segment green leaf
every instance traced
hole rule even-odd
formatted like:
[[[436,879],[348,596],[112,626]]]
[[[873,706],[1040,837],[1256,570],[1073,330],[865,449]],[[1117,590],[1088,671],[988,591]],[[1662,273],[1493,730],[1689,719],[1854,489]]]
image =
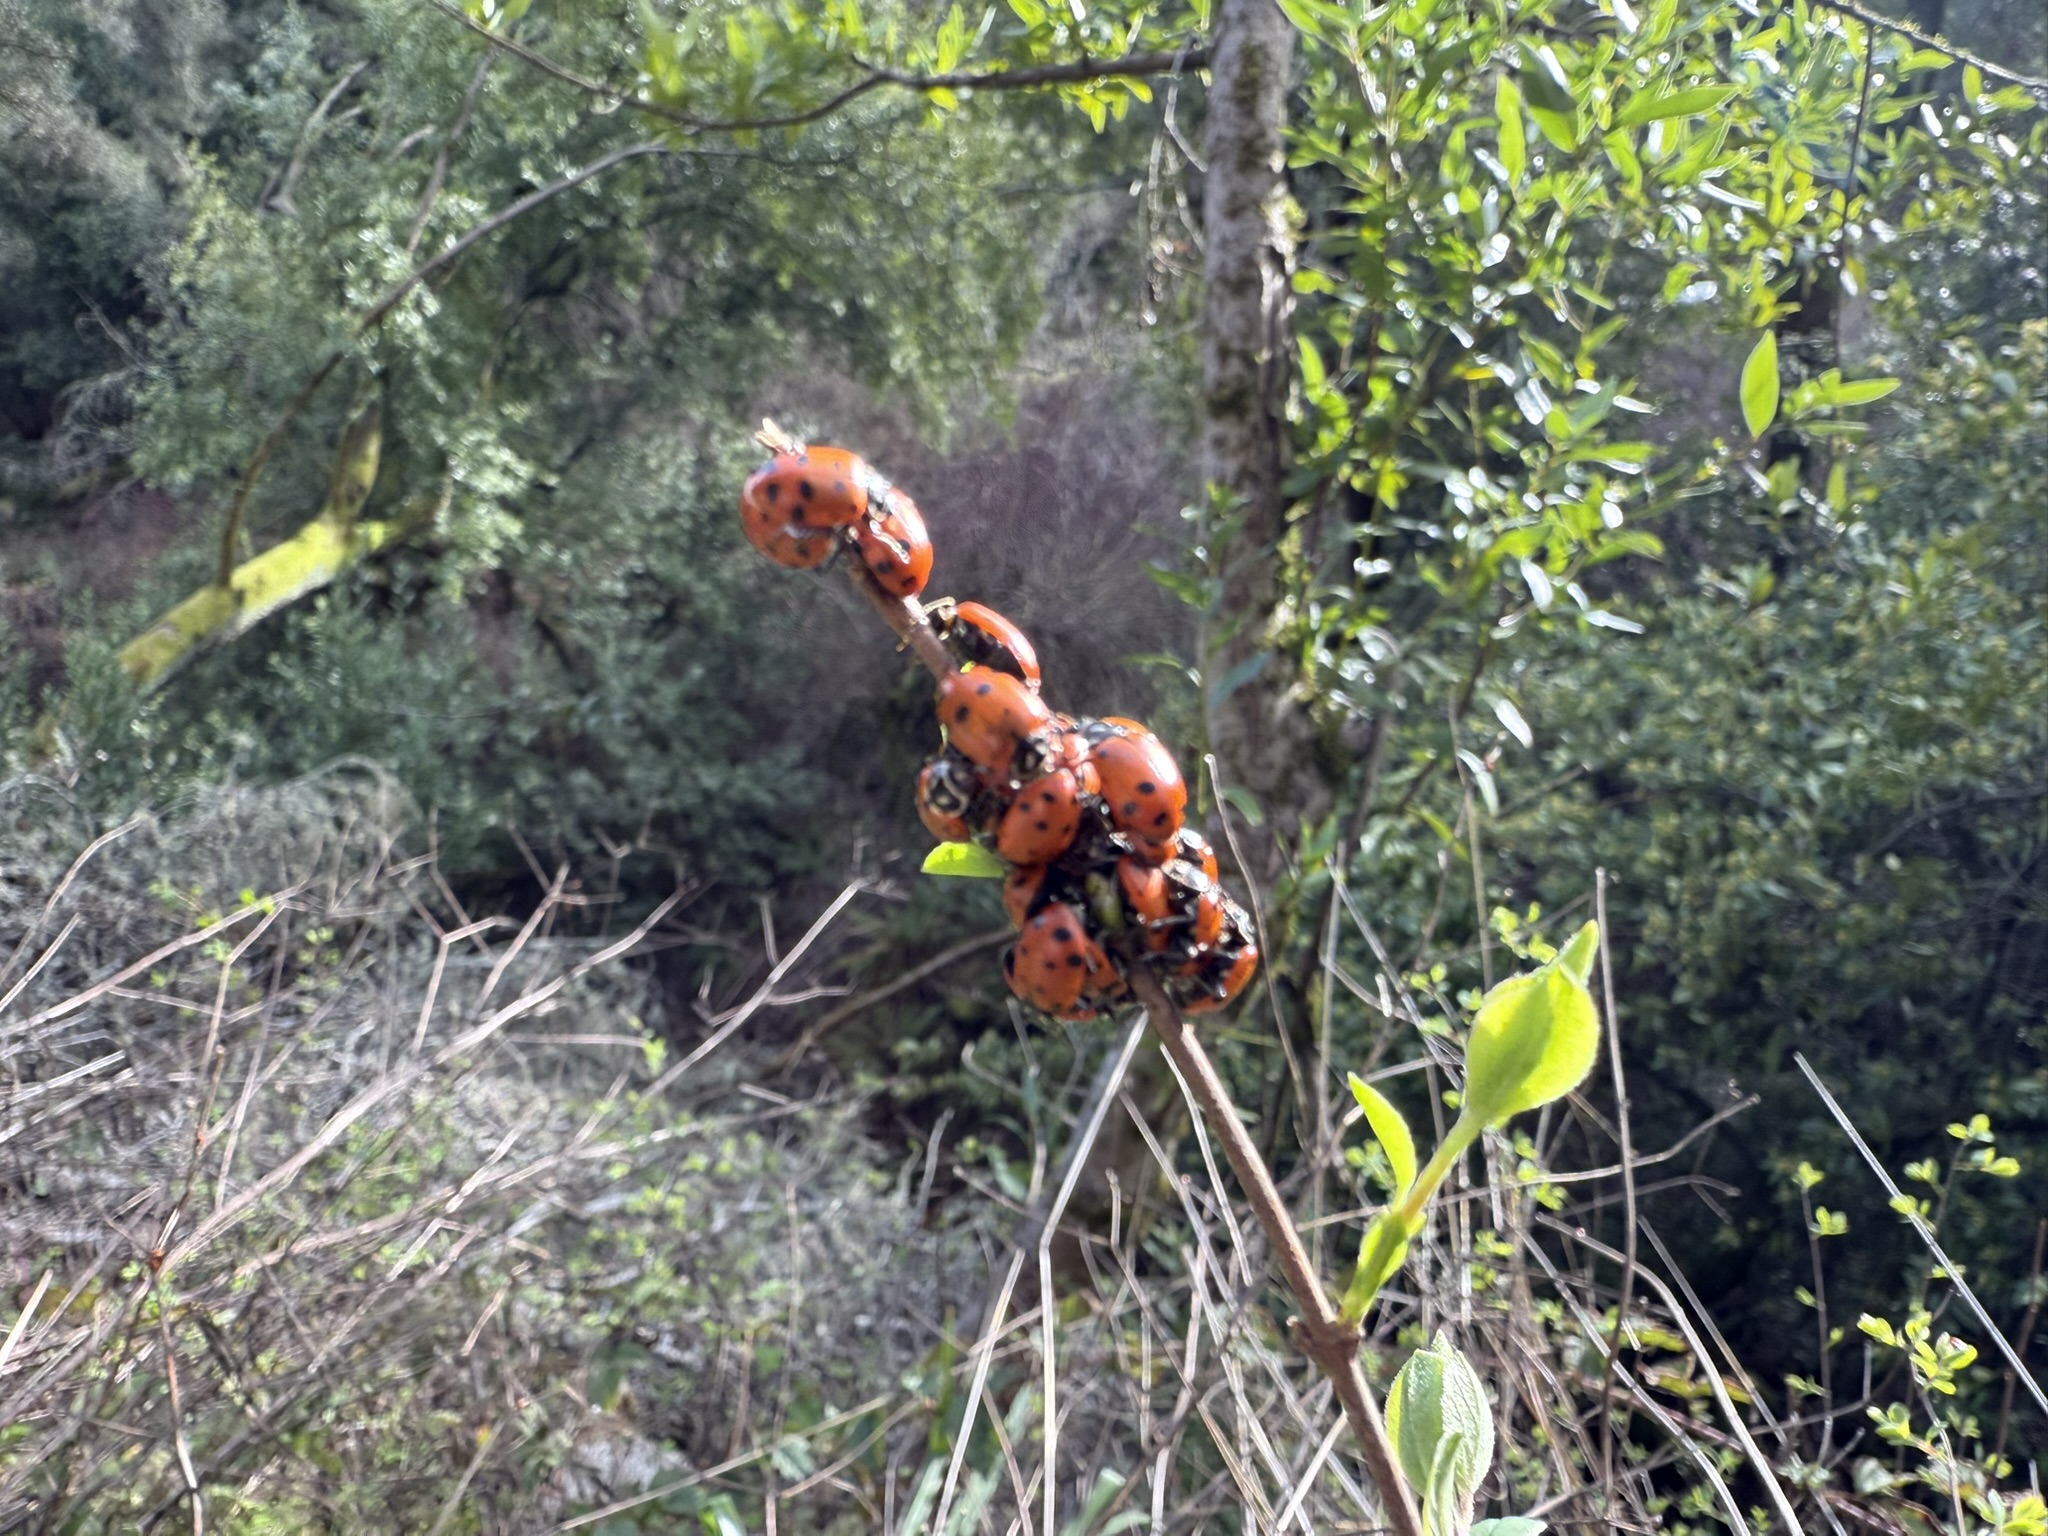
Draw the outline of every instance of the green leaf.
[[[1471,1500],[1492,1464],[1495,1438],[1492,1414],[1476,1370],[1441,1330],[1429,1347],[1413,1353],[1396,1378],[1386,1403],[1386,1425],[1403,1469],[1411,1484],[1420,1490],[1446,1489],[1456,1509],[1433,1509],[1431,1525],[1438,1530],[1462,1530],[1469,1524]]]
[[[1590,921],[1583,924],[1550,963],[1562,969],[1581,985],[1589,985],[1592,965],[1598,953],[1599,931],[1596,923]]]
[[[1533,749],[1533,730],[1517,706],[1504,697],[1493,700],[1492,708],[1503,726],[1525,749]]]
[[[1535,1518],[1509,1516],[1477,1522],[1469,1528],[1468,1536],[1539,1536],[1548,1529],[1546,1522]]]
[[[1222,788],[1220,797],[1241,815],[1249,825],[1256,828],[1264,825],[1265,817],[1263,806],[1251,792],[1239,786],[1232,785]]]
[[[1658,94],[1638,94],[1619,112],[1615,120],[1618,127],[1634,127],[1660,120],[1712,113],[1740,92],[1736,87],[1701,86]]]
[[[1490,816],[1498,817],[1500,808],[1497,788],[1493,775],[1483,760],[1468,750],[1460,748],[1457,752],[1457,757],[1471,775]]]
[[[1594,952],[1585,928],[1542,970],[1501,981],[1484,998],[1468,1034],[1464,1117],[1483,1125],[1496,1125],[1516,1113],[1554,1101],[1572,1090],[1585,1078],[1593,1063],[1599,1036],[1596,1012],[1585,980]]]
[[[1880,378],[1838,384],[1827,403],[1837,406],[1849,407],[1867,404],[1886,397],[1900,387],[1901,381],[1895,378]]]
[[[1745,423],[1753,439],[1761,437],[1777,416],[1781,389],[1778,359],[1778,347],[1774,331],[1766,330],[1751,352],[1743,367],[1740,383],[1740,404]]]
[[[947,877],[1001,879],[1007,875],[1008,869],[996,855],[977,844],[956,842],[938,844],[926,857],[921,867],[924,874]]]
[[[1418,1161],[1412,1133],[1397,1108],[1356,1072],[1349,1074],[1351,1092],[1361,1108],[1376,1139],[1387,1157],[1396,1181],[1391,1203],[1400,1204],[1414,1184]]]
[[[1521,91],[1512,76],[1503,73],[1496,82],[1495,107],[1499,156],[1508,173],[1511,186],[1520,184],[1525,177],[1527,165],[1526,131],[1523,121],[1523,100]]]

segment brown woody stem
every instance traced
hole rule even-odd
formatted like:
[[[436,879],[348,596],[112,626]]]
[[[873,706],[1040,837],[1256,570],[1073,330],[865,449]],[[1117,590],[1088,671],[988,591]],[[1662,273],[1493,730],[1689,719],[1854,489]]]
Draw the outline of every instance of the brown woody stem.
[[[1129,981],[1139,1002],[1144,1006],[1160,1044],[1184,1078],[1212,1132],[1218,1137],[1279,1264],[1285,1284],[1301,1313],[1289,1325],[1300,1348],[1331,1382],[1386,1508],[1388,1527],[1394,1536],[1422,1536],[1422,1523],[1362,1365],[1360,1331],[1343,1323],[1330,1302],[1273,1176],[1247,1131],[1215,1067],[1191,1026],[1148,970],[1138,964],[1129,968]],[[883,593],[857,557],[847,560],[851,580],[900,639],[937,678],[957,668],[915,602]]]

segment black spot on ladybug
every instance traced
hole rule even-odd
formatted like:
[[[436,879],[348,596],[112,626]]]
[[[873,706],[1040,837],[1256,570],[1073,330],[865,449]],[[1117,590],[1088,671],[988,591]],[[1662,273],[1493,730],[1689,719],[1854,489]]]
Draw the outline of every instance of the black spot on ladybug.
[[[1137,794],[1148,796],[1157,793],[1157,787],[1154,782],[1147,780],[1139,783],[1137,787]]]
[[[1054,930],[1053,935],[1055,941],[1064,944],[1073,942],[1073,934],[1070,928],[1063,926]]]
[[[800,506],[794,509],[791,518],[792,522],[796,524],[801,524],[805,522],[807,514],[804,508]]]
[[[1035,828],[1040,831],[1045,831],[1049,830],[1049,823],[1043,819],[1035,821]]]
[[[976,690],[977,696],[985,696],[993,692],[992,684],[984,682],[977,686]]]
[[[1083,968],[1085,964],[1083,957],[1077,953],[1068,957],[1066,964],[1070,968]]]
[[[1060,967],[1060,963],[1057,958],[1048,958],[1043,963],[1043,968],[1048,972],[1056,972]]]
[[[1040,793],[1040,798],[1047,803],[1054,803],[1056,798],[1052,791],[1043,789]]]
[[[957,707],[954,713],[956,722],[964,722],[969,718],[971,711],[968,705],[963,704]]]
[[[814,487],[808,479],[801,479],[798,483],[798,490],[801,497],[807,500],[814,496]]]
[[[1170,824],[1170,817],[1169,813],[1162,811],[1155,815],[1152,823],[1156,826],[1160,826]]]
[[[780,488],[779,483],[771,481],[764,488],[765,499],[771,503],[779,500]]]
[[[1124,816],[1133,817],[1137,814],[1139,808],[1135,799],[1124,803],[1121,809]]]

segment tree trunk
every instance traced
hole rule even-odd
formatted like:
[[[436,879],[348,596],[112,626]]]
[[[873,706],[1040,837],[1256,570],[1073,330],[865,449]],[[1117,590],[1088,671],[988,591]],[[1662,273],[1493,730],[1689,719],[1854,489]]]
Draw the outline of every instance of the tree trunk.
[[[1284,407],[1291,366],[1289,334],[1293,241],[1287,218],[1284,129],[1295,33],[1273,0],[1218,0],[1205,128],[1203,369],[1201,469],[1209,494],[1234,530],[1226,539],[1219,526],[1213,550],[1223,581],[1220,605],[1205,621],[1201,641],[1208,737],[1227,782],[1248,789],[1283,824],[1314,810],[1326,794],[1315,782],[1308,721],[1292,697],[1292,672],[1269,648],[1277,599],[1286,504],[1280,490],[1289,455]]]

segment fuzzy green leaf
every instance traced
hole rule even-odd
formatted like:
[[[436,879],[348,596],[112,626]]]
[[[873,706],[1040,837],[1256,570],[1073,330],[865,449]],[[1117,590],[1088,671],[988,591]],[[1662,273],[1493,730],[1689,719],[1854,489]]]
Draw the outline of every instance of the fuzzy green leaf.
[[[1468,1042],[1464,1116],[1480,1124],[1496,1125],[1516,1113],[1554,1101],[1578,1086],[1592,1066],[1598,1042],[1597,1018],[1585,978],[1590,969],[1593,950],[1584,928],[1559,955],[1537,972],[1504,980],[1487,993],[1474,1020]]]
[[[1463,1530],[1469,1523],[1470,1501],[1493,1462],[1495,1436],[1491,1410],[1476,1371],[1441,1331],[1428,1348],[1416,1351],[1398,1374],[1386,1404],[1386,1425],[1404,1472],[1415,1488],[1436,1494],[1432,1506],[1449,1501],[1455,1508],[1432,1507],[1430,1524],[1440,1530]]]

